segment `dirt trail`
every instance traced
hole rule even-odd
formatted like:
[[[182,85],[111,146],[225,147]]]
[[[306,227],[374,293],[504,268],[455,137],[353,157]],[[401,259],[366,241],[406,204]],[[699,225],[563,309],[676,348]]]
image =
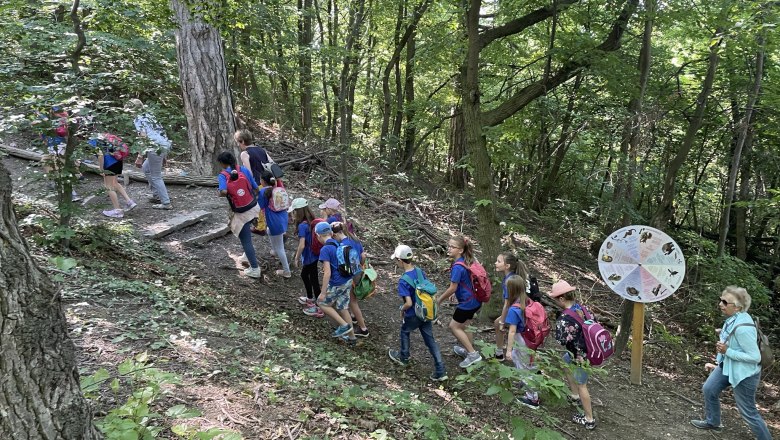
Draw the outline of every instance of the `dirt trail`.
[[[160,242],[183,272],[182,282],[196,277],[218,288],[212,295],[219,295],[238,308],[259,312],[269,310],[288,313],[292,326],[311,339],[321,338],[324,349],[345,350],[344,346],[327,337],[328,322],[303,316],[295,299],[304,292],[296,270],[292,279],[284,280],[272,274],[279,262],[269,255],[268,238],[255,236],[254,241],[265,275],[261,280],[251,280],[241,275],[237,261],[242,252],[238,239],[231,234],[199,247],[184,247],[181,242],[225,222],[226,205],[213,188],[188,188],[169,185],[174,211],[153,210],[143,195],[149,191],[143,183],[131,183],[127,192],[140,204],[123,219],[132,225],[140,239],[145,228],[181,212],[203,209],[213,213],[209,220],[163,238]],[[582,439],[681,439],[696,438],[749,439],[751,434],[736,411],[730,392],[724,395],[724,431],[717,434],[695,430],[687,421],[698,418],[702,410],[700,387],[705,377],[703,371],[675,367],[679,353],[671,353],[662,345],[647,346],[643,386],[628,385],[629,358],[612,359],[606,367],[608,374],[592,382],[589,388],[594,399],[598,428],[589,432],[569,422],[570,408],[552,408],[552,414],[560,418],[562,431],[567,437]],[[204,409],[204,424],[227,426],[239,430],[248,438],[290,438],[306,433],[304,425],[295,433],[281,429],[295,429],[295,406],[279,404],[280,412],[273,417],[264,405],[275,408],[274,402],[258,402],[247,390],[251,382],[233,383],[224,376],[227,361],[221,349],[240,347],[246,360],[252,358],[251,353],[262,353],[266,342],[230,337],[230,320],[200,312],[184,312],[191,319],[192,333],[180,338],[203,339],[203,352],[174,348],[168,352],[169,363],[185,373],[191,394],[179,399]],[[77,344],[82,348],[82,371],[91,372],[101,365],[116,363],[128,348],[112,341],[138,324],[137,317],[153,312],[153,304],[135,296],[99,296],[68,301],[68,314]],[[392,265],[375,264],[379,277],[378,295],[361,304],[372,335],[358,347],[350,348],[367,359],[377,375],[394,377],[395,370],[387,359],[387,349],[398,345],[399,321],[395,288],[399,276]],[[3,158],[18,192],[33,197],[46,197],[47,191],[42,182],[32,175],[40,169],[23,160]],[[407,371],[406,386],[435,400],[439,394],[425,381],[430,368],[429,356],[418,335],[412,338],[412,356],[420,367],[418,371]],[[110,205],[97,176],[90,175],[76,189],[83,196],[96,195],[83,208],[82,216],[95,221],[114,222],[99,213]],[[532,263],[535,272],[551,271],[566,279],[583,279],[583,274],[571,264],[541,257]],[[451,349],[454,339],[444,326],[435,326],[434,332],[442,348],[450,377],[461,373]],[[470,412],[486,420],[499,421],[498,400],[477,394]],[[289,191],[295,196],[327,198],[303,186],[302,180],[290,175]],[[777,400],[779,390],[766,382],[759,391],[761,408]],[[366,249],[376,263],[383,263],[391,251],[366,242]],[[779,421],[772,412],[762,411],[776,436]],[[364,223],[370,223],[370,210],[357,210],[354,214]],[[143,351],[146,341],[123,341],[137,351]],[[294,252],[295,240],[289,237],[285,244],[289,255]],[[571,253],[586,261],[584,250],[573,248]],[[444,285],[444,273],[432,273],[439,285]],[[514,413],[537,417],[528,410],[513,408]],[[493,333],[485,332],[477,337],[489,341]]]

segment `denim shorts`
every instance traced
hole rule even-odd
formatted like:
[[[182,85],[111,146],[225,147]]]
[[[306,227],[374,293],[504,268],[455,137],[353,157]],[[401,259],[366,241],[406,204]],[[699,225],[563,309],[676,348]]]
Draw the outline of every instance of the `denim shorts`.
[[[327,290],[325,300],[319,302],[319,305],[328,307],[332,307],[337,310],[343,310],[348,308],[350,300],[350,294],[352,287],[352,282],[350,281],[340,286],[329,286]]]
[[[588,374],[579,364],[575,364],[575,366],[572,370],[572,374],[575,382],[580,385],[585,385],[588,381]],[[567,351],[563,355],[563,360],[568,364],[573,364],[571,353]]]

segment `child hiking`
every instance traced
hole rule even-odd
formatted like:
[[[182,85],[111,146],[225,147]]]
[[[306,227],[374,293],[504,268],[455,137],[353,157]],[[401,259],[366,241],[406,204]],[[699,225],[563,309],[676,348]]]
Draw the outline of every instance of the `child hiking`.
[[[507,286],[507,281],[511,276],[516,275],[520,276],[523,280],[528,280],[528,271],[525,265],[511,252],[503,252],[497,256],[495,264],[496,272],[503,275],[502,287],[503,295],[503,306],[501,314],[494,322],[496,337],[495,341],[496,345],[495,352],[495,358],[499,360],[504,360],[504,348],[506,345],[506,327],[505,323],[507,314],[512,303],[509,298]]]
[[[307,315],[320,318],[324,316],[323,312],[315,304],[316,296],[320,291],[320,287],[318,273],[318,256],[315,256],[312,250],[312,240],[316,240],[315,234],[312,229],[311,225],[314,220],[314,216],[305,198],[297,198],[292,201],[291,207],[287,210],[293,213],[293,217],[296,227],[298,239],[298,246],[295,253],[294,262],[294,267],[301,267],[301,275],[307,295],[298,297],[298,302],[304,306],[304,311]]]
[[[507,295],[507,302],[512,305],[508,308],[505,322],[508,327],[508,335],[506,357],[514,363],[515,367],[527,377],[533,375],[537,370],[534,363],[532,350],[528,347],[522,334],[526,329],[526,321],[525,312],[529,302],[527,295],[527,278],[519,275],[511,275],[505,282],[505,291]],[[525,396],[517,399],[517,402],[536,410],[539,406],[539,400],[538,393],[530,388],[529,384],[525,380],[521,383],[525,389]]]
[[[242,258],[247,260],[250,266],[244,270],[244,274],[252,278],[260,278],[262,274],[258,264],[250,230],[252,221],[260,210],[256,195],[258,187],[252,178],[250,172],[244,167],[238,168],[235,157],[232,153],[225,151],[218,155],[217,160],[224,170],[218,175],[218,194],[222,197],[227,197],[230,208],[229,217],[229,226],[233,234],[239,238],[244,251]]]
[[[361,267],[365,267],[366,257],[362,244],[351,234],[342,222],[332,222],[331,227],[333,232],[333,236],[340,244],[350,246],[355,249],[360,257],[360,261]],[[369,337],[369,332],[357,299],[353,291],[351,291],[349,309],[352,317],[353,325],[356,321],[358,328],[354,330],[355,336],[360,337]]]
[[[419,319],[415,312],[414,307],[417,283],[421,281],[418,277],[426,278],[424,272],[413,264],[413,253],[411,247],[404,245],[398,245],[391,257],[404,272],[398,284],[398,294],[404,301],[400,308],[402,323],[400,331],[400,350],[389,350],[388,355],[393,361],[403,366],[408,364],[410,356],[410,333],[418,329],[434,361],[434,371],[429,378],[434,381],[443,381],[448,378],[439,346],[433,335],[433,321]],[[410,284],[407,280],[412,280],[414,285]]]
[[[314,227],[317,238],[323,245],[320,252],[319,261],[323,262],[323,275],[321,291],[317,301],[318,305],[327,316],[336,321],[339,325],[332,334],[332,337],[341,338],[347,336],[351,344],[356,341],[349,313],[350,292],[352,288],[352,278],[343,276],[339,270],[339,263],[337,253],[340,244],[333,238],[333,234],[330,224],[321,221]]]
[[[472,293],[474,289],[469,271],[459,263],[469,266],[474,262],[472,243],[464,237],[457,236],[450,239],[448,243],[448,255],[453,261],[451,268],[450,285],[437,300],[440,305],[454,294],[458,298],[458,303],[448,327],[460,344],[453,347],[454,352],[465,359],[458,365],[462,368],[466,368],[482,360],[480,353],[473,348],[473,333],[465,331],[467,327],[482,305]]]
[[[571,394],[568,400],[575,404],[581,404],[585,414],[577,413],[571,418],[573,422],[582,425],[587,429],[595,429],[596,421],[593,415],[591,399],[587,385],[588,379],[588,374],[580,365],[584,362],[587,350],[583,328],[575,318],[567,314],[567,309],[585,319],[586,314],[583,306],[576,301],[575,288],[562,279],[553,285],[549,296],[562,307],[563,311],[557,319],[555,327],[555,339],[567,349],[562,358],[568,364],[574,364],[573,369],[566,373],[566,380],[569,386]]]
[[[117,136],[109,133],[99,133],[97,137],[88,141],[90,145],[98,149],[98,164],[100,168],[100,173],[103,177],[104,181],[104,185],[107,190],[113,209],[102,211],[103,215],[114,218],[123,218],[125,212],[132,210],[138,205],[129,197],[125,189],[117,180],[117,176],[122,174],[123,170],[123,161],[129,152],[129,148],[125,142]],[[124,210],[120,205],[117,194],[118,192],[125,200]]]
[[[270,172],[264,170],[261,174],[261,181],[263,186],[259,191],[258,203],[265,213],[265,218],[267,225],[268,234],[271,246],[271,255],[277,257],[280,261],[282,268],[275,271],[276,275],[287,279],[291,278],[291,273],[284,245],[284,234],[287,230],[289,221],[287,208],[280,211],[273,211],[271,201],[276,180]]]

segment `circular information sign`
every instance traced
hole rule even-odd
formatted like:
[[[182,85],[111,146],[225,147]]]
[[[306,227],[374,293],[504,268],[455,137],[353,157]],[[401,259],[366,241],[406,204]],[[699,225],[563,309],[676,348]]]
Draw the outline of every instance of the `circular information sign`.
[[[681,250],[677,243],[664,232],[648,226],[632,225],[620,229],[612,233],[602,244],[599,254],[599,268],[603,280],[614,292],[631,301],[644,303],[660,301],[674,293],[680,286],[685,275],[685,261]]]

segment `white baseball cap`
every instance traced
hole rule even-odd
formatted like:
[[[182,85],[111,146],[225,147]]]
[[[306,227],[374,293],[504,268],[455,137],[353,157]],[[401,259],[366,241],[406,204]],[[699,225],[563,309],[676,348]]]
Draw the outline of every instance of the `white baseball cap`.
[[[391,255],[390,259],[411,259],[413,255],[412,249],[406,245],[400,245],[395,248],[395,252]]]
[[[308,205],[308,201],[304,198],[295,198],[292,202],[290,207],[288,208],[288,212],[293,212],[295,209],[302,208]]]

